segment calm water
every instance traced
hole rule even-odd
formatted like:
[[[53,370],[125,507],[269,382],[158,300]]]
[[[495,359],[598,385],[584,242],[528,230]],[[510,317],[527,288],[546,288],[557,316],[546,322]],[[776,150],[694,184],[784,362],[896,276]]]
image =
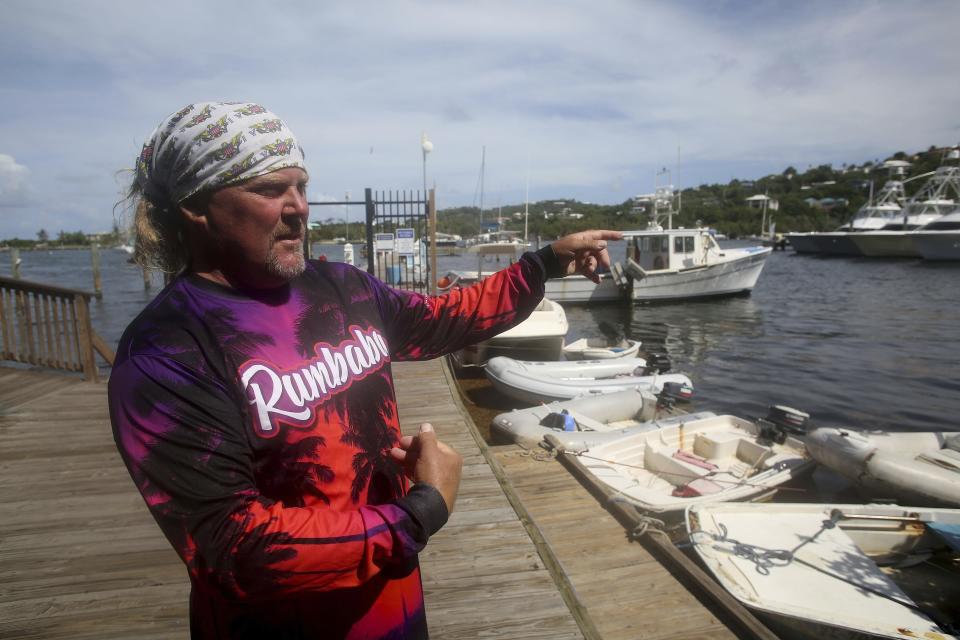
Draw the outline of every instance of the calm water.
[[[567,339],[603,335],[598,326],[603,321],[642,341],[644,350],[668,353],[675,369],[689,374],[696,386],[695,408],[753,417],[764,414],[769,404],[786,404],[811,413],[816,424],[862,426],[886,429],[960,429],[960,384],[954,370],[960,361],[958,318],[960,295],[960,265],[916,262],[798,256],[789,251],[772,253],[753,295],[705,301],[628,307],[619,305],[566,308],[571,328]],[[127,323],[161,289],[160,277],[155,275],[152,289],[145,291],[140,270],[127,262],[126,253],[105,248],[101,253],[104,297],[91,305],[95,329],[108,343],[115,345]],[[21,252],[23,279],[92,291],[90,251]],[[476,268],[476,261],[465,257],[440,258],[440,273],[449,268]],[[340,246],[316,246],[315,251],[336,260],[342,255]],[[9,253],[1,253],[0,272],[10,274]],[[614,242],[613,256],[620,259],[623,250]]]

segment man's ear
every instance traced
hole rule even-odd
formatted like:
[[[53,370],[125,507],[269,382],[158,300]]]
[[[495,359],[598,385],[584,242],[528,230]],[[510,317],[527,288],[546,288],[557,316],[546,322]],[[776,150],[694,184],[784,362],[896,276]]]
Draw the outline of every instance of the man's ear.
[[[207,194],[201,193],[194,195],[178,204],[179,213],[185,224],[189,227],[200,226],[205,227],[208,225],[207,210],[208,199]]]

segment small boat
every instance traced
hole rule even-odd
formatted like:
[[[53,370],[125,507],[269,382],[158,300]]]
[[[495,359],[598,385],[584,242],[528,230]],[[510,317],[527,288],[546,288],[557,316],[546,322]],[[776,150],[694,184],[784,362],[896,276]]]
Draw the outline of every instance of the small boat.
[[[627,242],[626,258],[622,264],[623,288],[630,300],[636,302],[673,301],[677,300],[749,293],[754,287],[773,248],[760,246],[722,249],[716,241],[709,228],[672,228],[672,216],[680,211],[673,208],[674,201],[678,199],[671,185],[656,188],[649,224],[646,230],[624,232],[624,238]],[[620,275],[615,269],[613,276],[617,280]],[[667,229],[661,225],[666,217]]]
[[[636,357],[641,344],[639,340],[624,340],[612,346],[604,338],[582,338],[563,346],[563,355],[568,360],[599,360],[626,357]]]
[[[663,402],[647,390],[633,388],[606,394],[588,396],[510,411],[496,416],[491,423],[491,434],[502,440],[530,447],[539,445],[547,435],[551,436],[551,446],[559,445],[565,448],[587,447],[622,437],[634,431],[658,429],[694,419],[694,416],[707,417],[716,415],[707,411],[696,414],[672,415],[669,409],[673,403]]]
[[[562,356],[562,349],[569,326],[564,309],[557,303],[544,297],[528,318],[512,328],[492,338],[467,347],[452,355],[456,365],[461,367],[482,366],[491,358],[507,356],[537,360],[559,360]]]
[[[960,538],[960,510],[905,507],[895,505],[769,504],[715,504],[692,505],[686,513],[686,524],[692,547],[725,590],[757,613],[779,636],[821,639],[855,637],[943,640],[954,637],[960,618]]]
[[[854,482],[871,496],[881,499],[896,499],[899,503],[931,506],[960,507],[960,432],[894,432],[859,430],[843,428],[819,428],[810,430],[806,439],[807,448],[816,461]]]
[[[606,393],[639,387],[657,394],[662,390],[664,384],[670,382],[678,383],[692,394],[693,384],[688,376],[681,374],[652,373],[652,369],[643,358],[628,357],[600,360],[558,361],[524,361],[506,357],[498,357],[488,360],[485,369],[486,376],[497,390],[506,395],[529,405],[562,400],[567,400],[586,395]]]
[[[750,501],[768,498],[783,484],[812,469],[813,462],[806,452],[802,440],[796,434],[809,417],[805,414],[785,407],[773,407],[767,419],[751,421],[730,415],[721,415],[685,421],[679,425],[629,435],[591,447],[578,454],[585,468],[597,481],[610,487],[620,500],[633,505],[642,511],[667,516],[677,516],[689,505],[720,501]],[[774,415],[786,416],[786,423]]]

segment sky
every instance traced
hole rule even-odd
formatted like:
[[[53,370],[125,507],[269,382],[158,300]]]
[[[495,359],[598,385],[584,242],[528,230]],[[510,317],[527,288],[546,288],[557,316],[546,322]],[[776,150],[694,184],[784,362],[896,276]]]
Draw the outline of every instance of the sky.
[[[653,190],[657,169],[668,167],[673,184],[684,187],[746,179],[812,165],[854,163],[960,142],[960,1],[754,1],[650,2],[637,0],[419,1],[315,2],[181,1],[0,0],[0,238],[36,238],[39,230],[101,232],[127,221],[123,207],[114,208],[129,185],[131,168],[144,141],[166,116],[195,101],[257,101],[284,118],[306,151],[310,200],[362,199],[363,190],[414,190],[436,186],[438,208],[478,204],[482,155],[485,209],[547,198],[613,204]],[[434,144],[424,163],[421,135]]]

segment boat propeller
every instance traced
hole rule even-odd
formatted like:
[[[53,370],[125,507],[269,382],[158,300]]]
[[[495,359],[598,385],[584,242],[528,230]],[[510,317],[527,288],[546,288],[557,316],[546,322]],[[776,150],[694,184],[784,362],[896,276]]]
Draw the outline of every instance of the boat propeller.
[[[781,405],[769,406],[767,416],[758,420],[759,434],[759,439],[782,444],[788,435],[805,436],[807,432],[810,417],[807,413]]]

